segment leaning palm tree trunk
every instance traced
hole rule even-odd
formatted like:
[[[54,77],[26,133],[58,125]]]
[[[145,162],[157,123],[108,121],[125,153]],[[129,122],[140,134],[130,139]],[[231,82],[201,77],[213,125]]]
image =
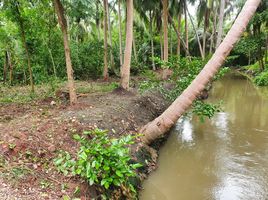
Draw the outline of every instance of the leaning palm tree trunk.
[[[200,92],[204,89],[206,85],[212,78],[217,72],[223,63],[237,41],[238,41],[246,27],[261,1],[262,0],[247,0],[243,8],[236,21],[219,47],[214,54],[210,60],[199,74],[186,90],[176,99],[164,113],[154,120],[143,127],[140,132],[144,134],[142,139],[144,143],[149,144],[156,139],[168,131],[177,121],[182,115],[190,106],[196,98]]]

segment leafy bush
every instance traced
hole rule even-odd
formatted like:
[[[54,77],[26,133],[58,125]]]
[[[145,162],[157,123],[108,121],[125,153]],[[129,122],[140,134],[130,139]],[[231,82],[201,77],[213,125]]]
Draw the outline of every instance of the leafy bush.
[[[261,73],[254,78],[254,83],[259,86],[268,86],[268,71],[265,71]]]
[[[122,190],[131,195],[135,195],[136,193],[135,189],[130,182],[130,178],[136,176],[135,170],[142,165],[138,163],[130,164],[131,160],[130,151],[127,145],[133,144],[134,136],[129,135],[118,139],[110,139],[107,134],[107,131],[96,129],[93,131],[85,131],[84,136],[74,135],[74,139],[80,143],[80,149],[77,153],[76,158],[72,158],[72,156],[67,152],[61,152],[58,158],[55,159],[54,162],[58,169],[66,175],[71,172],[73,175],[77,175],[86,180],[90,185],[97,184],[102,186],[106,189],[109,189],[117,187],[121,188]],[[87,136],[94,137],[90,140],[85,136]]]

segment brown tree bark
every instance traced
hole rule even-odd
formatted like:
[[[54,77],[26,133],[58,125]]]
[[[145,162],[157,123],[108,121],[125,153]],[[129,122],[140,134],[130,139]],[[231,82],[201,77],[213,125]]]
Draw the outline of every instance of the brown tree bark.
[[[172,103],[168,109],[164,111],[161,115],[154,120],[143,127],[140,131],[144,135],[142,139],[144,143],[149,144],[156,139],[165,133],[173,126],[186,110],[190,107],[193,102],[204,88],[217,72],[234,46],[241,36],[246,28],[246,27],[261,1],[262,0],[247,0],[243,8],[236,21],[221,44],[212,57],[199,74],[195,79],[183,93]]]
[[[151,46],[151,51],[152,63],[152,67],[154,71],[156,70],[154,58],[154,43],[153,28],[153,14],[151,10],[149,14],[150,20],[150,29],[149,27],[150,32]]]
[[[162,15],[163,21],[163,28],[164,44],[163,61],[166,62],[168,62],[168,49],[169,51],[168,46],[168,0],[162,0],[163,8],[163,17]],[[163,69],[162,79],[167,79],[168,73],[168,69],[166,69],[167,66],[163,66],[165,67],[164,71]]]
[[[119,49],[120,65],[120,70],[121,72],[121,68],[123,63],[123,59],[122,46],[122,33],[121,26],[122,26],[121,22],[122,24],[121,19],[121,0],[118,0],[118,12],[119,28]]]
[[[108,41],[107,43],[108,39],[108,21],[107,17],[108,13],[108,0],[103,0],[104,12],[104,63],[103,76],[105,81],[109,80],[108,79]]]
[[[58,17],[58,21],[60,25],[62,32],[64,45],[64,49],[66,62],[67,73],[68,79],[68,83],[70,99],[70,104],[72,105],[77,103],[77,97],[76,93],[74,80],[73,75],[73,71],[71,59],[71,54],[69,44],[67,27],[67,23],[66,19],[64,15],[64,9],[60,1],[61,0],[54,0],[54,4],[56,12]]]
[[[178,15],[178,29],[177,44],[177,55],[180,56],[180,54],[181,52],[180,53],[181,47],[180,49],[181,43],[181,38],[180,40],[181,36],[181,12],[179,12]]]
[[[120,85],[122,89],[128,90],[129,88],[130,72],[131,58],[132,52],[133,34],[133,0],[128,0],[126,1],[127,5],[127,11],[126,34],[126,44],[124,56],[124,62],[121,73],[121,78]]]

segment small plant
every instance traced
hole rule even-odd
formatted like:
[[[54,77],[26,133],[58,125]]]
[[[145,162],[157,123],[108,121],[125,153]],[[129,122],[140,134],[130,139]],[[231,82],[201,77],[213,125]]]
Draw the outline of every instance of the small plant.
[[[138,163],[132,164],[130,162],[131,160],[130,151],[127,145],[133,144],[135,137],[129,135],[121,138],[115,139],[110,139],[107,134],[107,131],[96,129],[93,131],[84,131],[83,136],[73,135],[74,139],[80,143],[80,149],[77,153],[76,158],[72,158],[68,152],[61,152],[58,158],[55,159],[54,162],[58,169],[66,175],[70,173],[74,175],[78,175],[84,179],[91,185],[95,184],[103,186],[105,189],[109,189],[117,187],[121,188],[123,191],[128,192],[132,195],[136,194],[135,190],[129,179],[136,176],[135,170],[142,165]],[[87,138],[88,136],[93,138],[90,140]]]
[[[193,113],[199,116],[201,122],[204,122],[205,118],[205,117],[212,118],[215,114],[216,113],[221,111],[220,106],[221,108],[221,103],[217,104],[209,104],[199,100],[194,102],[193,111]]]

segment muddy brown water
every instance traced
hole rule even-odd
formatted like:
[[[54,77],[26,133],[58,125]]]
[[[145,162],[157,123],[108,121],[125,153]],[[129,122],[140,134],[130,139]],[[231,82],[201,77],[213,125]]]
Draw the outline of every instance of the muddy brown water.
[[[263,96],[248,80],[232,72],[219,81],[214,83],[210,96],[208,101],[215,102],[223,100],[223,105],[224,111],[219,113],[211,119],[202,124],[198,118],[188,116],[178,121],[167,142],[160,151],[159,162],[159,166],[157,170],[150,175],[143,185],[144,189],[140,195],[140,200],[252,200],[268,200],[268,99]]]

